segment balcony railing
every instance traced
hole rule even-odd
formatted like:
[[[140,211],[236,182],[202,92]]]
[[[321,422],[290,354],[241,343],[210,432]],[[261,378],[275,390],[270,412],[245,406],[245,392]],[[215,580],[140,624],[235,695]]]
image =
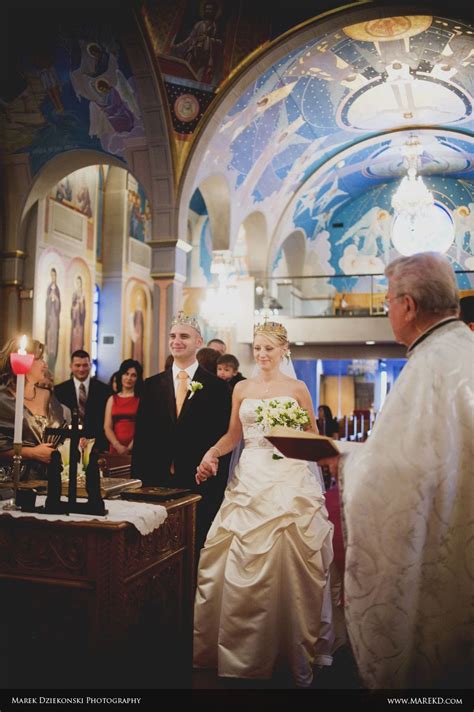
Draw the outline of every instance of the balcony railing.
[[[382,317],[386,316],[385,299],[387,288],[387,278],[382,274],[356,274],[358,275],[308,276],[293,276],[268,278],[267,297],[270,297],[270,309],[276,310],[272,313],[292,317]],[[474,271],[458,270],[456,274],[460,295],[474,294]],[[255,295],[255,310],[264,309],[264,295]],[[356,284],[357,291],[353,290]]]

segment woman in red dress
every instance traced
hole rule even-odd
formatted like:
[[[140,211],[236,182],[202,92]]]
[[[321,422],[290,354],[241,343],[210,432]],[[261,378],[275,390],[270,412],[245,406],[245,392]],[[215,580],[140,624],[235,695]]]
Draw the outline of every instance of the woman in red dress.
[[[118,392],[109,397],[106,406],[104,424],[104,431],[110,443],[109,451],[114,454],[127,455],[131,453],[135,431],[135,422],[143,380],[143,370],[141,364],[137,361],[130,358],[122,362],[117,375]]]

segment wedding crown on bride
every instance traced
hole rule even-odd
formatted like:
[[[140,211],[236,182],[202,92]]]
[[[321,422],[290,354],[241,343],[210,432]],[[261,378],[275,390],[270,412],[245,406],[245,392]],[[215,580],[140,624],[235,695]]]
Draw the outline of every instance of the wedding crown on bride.
[[[202,335],[200,326],[198,321],[196,317],[191,315],[185,315],[184,311],[179,311],[177,315],[172,319],[171,326],[180,325],[186,325],[190,326],[196,330],[201,337]]]
[[[258,334],[268,335],[272,335],[288,341],[287,331],[285,327],[281,324],[273,321],[265,321],[260,324],[256,324],[254,327],[254,337]]]

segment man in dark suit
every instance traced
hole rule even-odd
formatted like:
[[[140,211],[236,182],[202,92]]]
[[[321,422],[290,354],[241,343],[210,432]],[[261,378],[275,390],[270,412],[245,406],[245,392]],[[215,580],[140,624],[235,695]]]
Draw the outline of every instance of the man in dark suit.
[[[109,386],[94,378],[90,378],[91,363],[89,354],[83,350],[76,350],[71,356],[70,370],[72,378],[54,387],[54,393],[59,401],[71,410],[75,409],[79,411],[79,418],[83,425],[84,438],[95,438],[94,449],[101,451],[109,449],[109,444],[104,432],[104,419],[106,402],[111,393]]]
[[[220,506],[227,481],[229,456],[221,458],[217,476],[210,478],[203,484],[197,485],[195,479],[196,469],[204,454],[227,430],[230,417],[231,399],[227,386],[223,381],[199,366],[196,355],[203,342],[198,321],[180,312],[172,322],[169,337],[170,351],[174,358],[172,367],[146,380],[138,409],[132,457],[132,475],[142,480],[145,485],[182,488],[189,489],[202,495],[197,511],[196,551],[200,551],[212,521]]]

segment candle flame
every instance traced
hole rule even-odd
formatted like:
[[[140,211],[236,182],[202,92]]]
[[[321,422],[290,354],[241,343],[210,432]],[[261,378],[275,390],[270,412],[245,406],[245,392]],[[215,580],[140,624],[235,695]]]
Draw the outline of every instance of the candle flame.
[[[26,351],[27,339],[26,335],[23,335],[19,341],[19,347],[18,354],[22,355],[26,355]]]

